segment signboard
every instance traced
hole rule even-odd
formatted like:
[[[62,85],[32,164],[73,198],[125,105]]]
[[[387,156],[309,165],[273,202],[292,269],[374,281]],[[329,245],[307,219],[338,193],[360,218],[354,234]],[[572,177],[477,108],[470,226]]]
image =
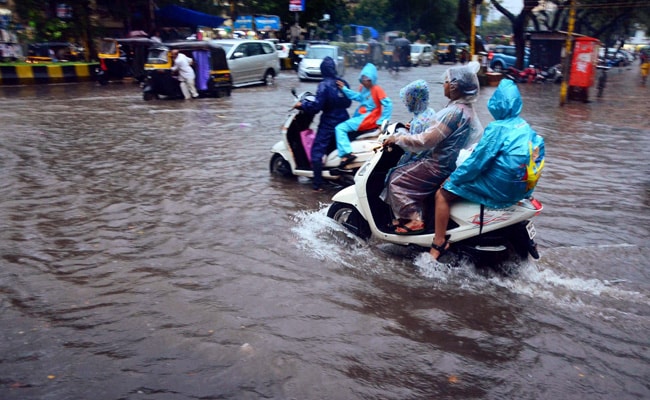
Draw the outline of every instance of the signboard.
[[[278,16],[255,16],[255,22],[256,30],[261,31],[275,31],[280,30],[280,20]]]
[[[303,12],[305,7],[305,0],[289,0],[289,11],[292,12]]]
[[[265,16],[254,16],[256,17],[248,15],[244,16],[240,16],[234,21],[233,28],[237,30],[253,30],[253,21],[255,24],[255,30],[260,31],[275,31],[280,30],[280,20],[278,16],[269,15]]]
[[[57,17],[61,19],[71,19],[72,17],[72,8],[69,4],[61,3],[57,5],[56,12]]]
[[[247,16],[240,16],[234,21],[233,28],[237,30],[250,30],[254,27],[252,25],[253,21],[253,17],[249,15]]]

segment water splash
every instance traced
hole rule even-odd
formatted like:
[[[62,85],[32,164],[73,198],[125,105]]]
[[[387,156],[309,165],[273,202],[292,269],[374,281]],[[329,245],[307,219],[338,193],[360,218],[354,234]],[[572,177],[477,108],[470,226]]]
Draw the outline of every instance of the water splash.
[[[291,230],[296,236],[296,242],[299,247],[319,260],[334,259],[338,260],[345,266],[351,268],[357,268],[355,265],[355,256],[363,255],[368,256],[369,252],[366,242],[352,234],[339,224],[327,216],[327,211],[328,205],[322,203],[319,210],[315,211],[300,211],[294,214],[291,218],[297,223]]]

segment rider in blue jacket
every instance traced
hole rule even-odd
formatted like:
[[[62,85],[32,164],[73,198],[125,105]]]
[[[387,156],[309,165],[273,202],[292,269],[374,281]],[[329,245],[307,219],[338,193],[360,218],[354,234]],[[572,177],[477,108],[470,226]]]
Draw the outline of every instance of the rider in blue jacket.
[[[326,153],[329,146],[333,141],[335,136],[335,127],[340,123],[347,120],[349,116],[347,109],[351,104],[351,102],[337,85],[337,80],[343,82],[345,86],[349,87],[348,83],[341,78],[337,76],[336,66],[334,60],[328,56],[323,59],[320,67],[323,80],[318,87],[315,101],[311,102],[298,103],[293,107],[302,109],[306,112],[315,114],[322,111],[316,137],[311,150],[311,161],[313,172],[313,179],[312,184],[314,191],[322,191],[321,186],[323,182],[322,176],[323,162],[323,158]]]
[[[488,108],[495,120],[487,126],[481,139],[471,154],[450,176],[436,194],[435,201],[435,235],[430,254],[436,259],[447,249],[447,241],[445,236],[449,215],[449,202],[459,197],[481,204],[489,208],[505,208],[517,203],[521,199],[531,196],[543,169],[545,152],[543,140],[520,115],[523,105],[519,90],[513,81],[504,78],[488,102]]]

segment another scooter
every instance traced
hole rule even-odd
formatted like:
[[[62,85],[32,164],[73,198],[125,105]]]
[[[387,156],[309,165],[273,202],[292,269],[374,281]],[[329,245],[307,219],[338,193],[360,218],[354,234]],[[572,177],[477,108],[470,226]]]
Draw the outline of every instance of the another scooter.
[[[301,110],[291,109],[282,129],[282,139],[273,146],[271,150],[272,154],[270,162],[270,173],[285,177],[313,177],[313,172],[311,168],[310,155],[311,143],[315,132],[309,129],[314,119],[315,115],[307,113]],[[326,158],[324,162],[322,175],[324,179],[335,180],[344,187],[354,184],[354,175],[360,166],[374,154],[373,149],[379,145],[378,138],[381,130],[379,128],[368,131],[349,133],[353,152],[357,157],[355,161],[342,168],[338,168],[341,160],[336,149],[336,144],[334,137],[328,148]],[[299,95],[292,89],[295,101],[306,102],[315,100],[314,94],[310,92],[305,92]]]
[[[516,205],[502,209],[487,209],[478,204],[460,200],[453,203],[447,233],[450,237],[450,249],[439,261],[452,263],[467,257],[477,266],[493,266],[499,272],[508,275],[516,272],[516,268],[531,255],[535,259],[539,258],[534,239],[536,232],[531,219],[542,211],[542,203],[532,198],[520,200]],[[392,225],[393,216],[390,207],[379,197],[385,186],[386,175],[397,163],[404,151],[397,146],[382,150],[378,144],[374,155],[360,168],[355,177],[355,185],[343,189],[333,197],[333,201],[326,214],[355,235],[366,240],[370,238],[399,245],[412,246],[417,250],[428,251],[433,241],[434,231],[433,198],[426,203],[432,206],[424,212],[427,229],[424,234],[412,235],[396,234]],[[385,138],[384,134],[392,134],[398,129],[402,128],[403,124],[393,124],[383,128],[381,140]]]

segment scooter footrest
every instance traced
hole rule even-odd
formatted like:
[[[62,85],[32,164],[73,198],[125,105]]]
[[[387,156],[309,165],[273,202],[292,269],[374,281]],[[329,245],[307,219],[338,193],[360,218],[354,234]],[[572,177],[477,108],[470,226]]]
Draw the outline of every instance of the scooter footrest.
[[[485,252],[501,252],[506,250],[507,249],[505,246],[501,245],[488,246],[484,245],[483,246],[479,245],[474,246],[474,250]]]

